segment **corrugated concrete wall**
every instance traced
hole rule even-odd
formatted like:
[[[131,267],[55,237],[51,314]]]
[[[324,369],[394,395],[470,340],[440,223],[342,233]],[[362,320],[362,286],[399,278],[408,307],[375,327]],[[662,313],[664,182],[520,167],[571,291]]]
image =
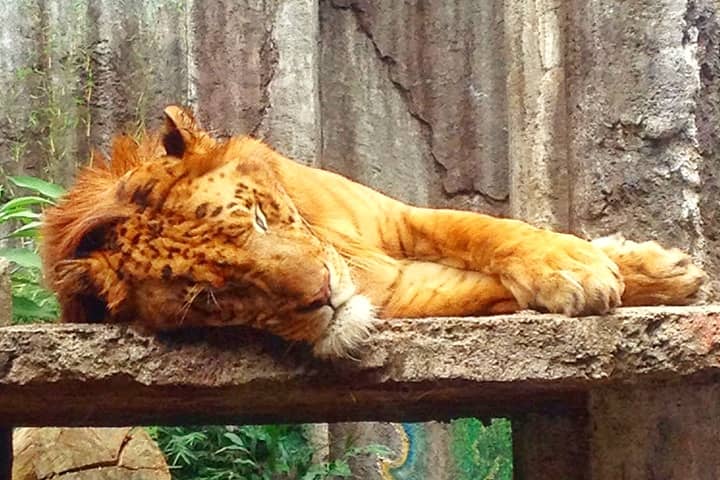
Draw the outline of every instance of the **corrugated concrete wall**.
[[[157,125],[162,105],[176,101],[197,107],[206,126],[221,134],[248,132],[267,139],[281,151],[299,161],[339,171],[394,196],[419,204],[474,209],[523,219],[590,237],[620,231],[635,239],[653,238],[691,250],[714,278],[720,270],[719,166],[720,68],[718,2],[711,0],[573,0],[506,0],[435,2],[384,0],[257,0],[200,2],[191,0],[13,0],[0,3],[0,167],[5,174],[20,172],[42,175],[67,183],[94,145],[106,149],[112,132]]]

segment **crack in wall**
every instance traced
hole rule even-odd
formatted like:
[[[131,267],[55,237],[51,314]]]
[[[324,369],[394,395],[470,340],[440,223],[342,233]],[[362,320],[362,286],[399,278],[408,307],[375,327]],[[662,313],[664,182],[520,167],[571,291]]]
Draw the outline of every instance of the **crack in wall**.
[[[389,80],[398,91],[407,105],[408,113],[419,122],[425,133],[427,142],[430,148],[430,154],[435,162],[439,162],[433,151],[433,128],[431,123],[419,112],[412,99],[412,94],[411,90],[396,79],[392,69],[399,63],[389,54],[384,53],[376,41],[367,23],[362,20],[361,16],[364,12],[356,2],[351,3],[348,7],[338,5],[333,1],[333,6],[340,10],[349,10],[353,13],[360,31],[365,35],[370,42],[379,59],[386,67]]]
[[[272,107],[271,97],[269,88],[277,73],[279,58],[279,53],[275,41],[273,37],[275,24],[275,11],[267,17],[274,19],[270,23],[263,39],[263,42],[259,52],[261,68],[261,88],[262,92],[261,99],[261,106],[258,119],[250,131],[250,136],[256,136],[265,122]]]
[[[449,191],[446,185],[452,166],[447,166],[443,158],[437,153],[436,146],[437,136],[432,122],[423,114],[413,98],[413,90],[398,79],[396,70],[400,63],[393,56],[383,50],[372,31],[370,21],[364,17],[367,13],[362,1],[352,1],[340,3],[336,0],[332,0],[330,4],[334,9],[352,12],[358,29],[367,39],[379,60],[385,68],[385,72],[389,82],[400,96],[410,117],[414,119],[420,127],[420,132],[424,139],[428,154],[432,160],[431,167],[437,179],[437,187],[443,203],[453,199],[453,203],[444,203],[448,206],[455,205],[456,201],[467,202],[475,205],[480,201],[484,208],[499,213],[506,208],[509,197],[509,192],[501,196],[494,195],[472,184],[466,185],[457,185]]]
[[[48,480],[54,478],[60,477],[70,474],[106,467],[118,467],[119,462],[123,451],[125,447],[131,438],[130,431],[123,439],[117,452],[113,460],[101,461],[87,464],[59,471],[51,472],[46,476],[41,477],[37,480]]]

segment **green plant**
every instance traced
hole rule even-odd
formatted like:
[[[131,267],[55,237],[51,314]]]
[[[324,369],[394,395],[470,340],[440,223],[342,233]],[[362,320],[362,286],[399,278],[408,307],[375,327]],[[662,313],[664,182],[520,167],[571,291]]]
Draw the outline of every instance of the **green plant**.
[[[489,425],[485,425],[477,418],[464,418],[452,421],[452,442],[451,446],[457,470],[457,480],[509,480],[513,478],[512,461],[512,434],[510,421],[506,419],[492,419]]]
[[[352,472],[349,463],[351,459],[360,456],[372,455],[388,457],[393,454],[385,445],[371,444],[363,446],[352,446],[352,444],[347,444],[343,450],[342,457],[329,462],[325,462],[311,465],[304,475],[300,480],[321,480],[335,478],[346,478],[352,476]]]
[[[17,176],[8,178],[13,185],[32,191],[34,195],[17,196],[0,204],[0,228],[10,231],[1,238],[7,243],[10,238],[15,246],[0,248],[0,256],[10,261],[12,265],[11,276],[13,320],[17,323],[26,323],[36,321],[52,321],[59,317],[59,306],[53,293],[42,286],[41,260],[37,252],[37,243],[41,218],[40,209],[45,206],[54,204],[64,192],[62,187],[34,177]],[[0,195],[6,192],[0,191]]]
[[[303,425],[268,425],[262,426],[148,427],[149,432],[165,453],[175,480],[271,480],[280,479],[319,480],[350,477],[351,473],[348,460],[359,455],[389,453],[385,447],[374,445],[346,448],[343,457],[330,462],[313,463],[314,447],[308,442]]]

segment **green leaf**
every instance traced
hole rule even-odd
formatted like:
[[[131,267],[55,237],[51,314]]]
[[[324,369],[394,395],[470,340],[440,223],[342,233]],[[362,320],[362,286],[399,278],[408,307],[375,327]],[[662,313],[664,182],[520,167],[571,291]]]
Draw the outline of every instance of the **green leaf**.
[[[24,196],[22,197],[15,198],[0,206],[0,216],[14,211],[15,210],[38,205],[54,205],[53,201],[49,199],[37,196]]]
[[[42,265],[40,256],[36,253],[28,249],[22,248],[0,248],[0,257],[4,258],[22,267],[29,268],[35,268],[40,269]]]
[[[65,192],[65,189],[59,185],[54,184],[31,176],[12,176],[7,178],[17,186],[29,189],[57,201]]]
[[[13,232],[6,236],[6,238],[29,238],[36,239],[39,235],[39,228],[43,223],[39,221],[33,221],[23,226],[13,231]]]
[[[241,437],[240,437],[236,434],[232,432],[227,432],[223,435],[233,443],[233,444],[244,447],[246,442],[243,441]]]
[[[348,463],[342,460],[336,460],[330,464],[328,471],[328,475],[337,476],[345,478],[352,476],[352,473],[348,464]]]
[[[222,448],[214,452],[217,455],[221,454],[228,451],[238,452],[242,452],[249,455],[251,453],[250,450],[242,446],[236,445],[230,445]]]
[[[20,296],[13,296],[12,301],[13,317],[23,317],[36,319],[49,320],[56,318],[56,313],[28,298]]]
[[[328,476],[328,469],[326,464],[316,464],[311,466],[301,478],[300,480],[322,480]]]
[[[0,221],[3,222],[13,219],[30,221],[34,220],[38,220],[41,218],[41,214],[28,209],[19,210],[0,216]]]

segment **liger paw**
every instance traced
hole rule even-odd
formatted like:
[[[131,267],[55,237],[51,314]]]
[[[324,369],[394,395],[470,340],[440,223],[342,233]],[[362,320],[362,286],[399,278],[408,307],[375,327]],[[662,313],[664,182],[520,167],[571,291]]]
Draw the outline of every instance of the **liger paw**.
[[[676,248],[665,248],[653,241],[639,243],[625,239],[619,234],[596,239],[592,243],[603,250],[619,267],[626,286],[622,299],[623,305],[633,306],[648,305],[685,305],[694,302],[708,276],[700,268],[694,265],[690,256]]]
[[[502,282],[512,293],[522,308],[531,308],[556,313],[562,313],[570,316],[604,314],[619,306],[624,289],[624,284],[617,265],[599,248],[575,236],[544,231],[537,231],[520,240],[510,241],[496,251],[492,267],[500,276]]]

